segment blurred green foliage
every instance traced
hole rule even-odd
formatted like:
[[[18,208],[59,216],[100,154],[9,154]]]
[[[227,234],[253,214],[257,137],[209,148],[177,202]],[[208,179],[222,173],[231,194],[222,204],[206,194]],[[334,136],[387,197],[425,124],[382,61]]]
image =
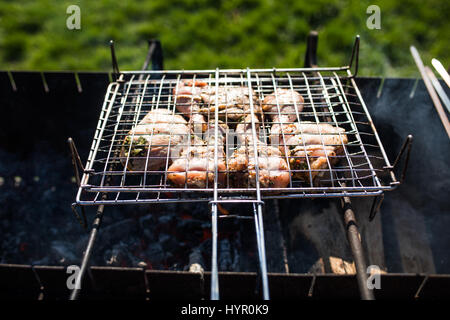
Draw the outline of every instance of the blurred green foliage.
[[[17,0],[0,2],[0,69],[17,70],[111,70],[110,54],[108,44],[109,39],[115,39],[119,65],[122,70],[140,69],[147,50],[147,39],[158,38],[162,41],[166,69],[185,69],[257,67],[294,67],[303,65],[306,36],[310,30],[319,30],[318,62],[322,66],[340,66],[348,63],[355,34],[361,34],[360,75],[403,76],[417,76],[417,71],[409,51],[409,45],[416,45],[426,65],[432,57],[438,58],[447,68],[450,63],[450,45],[449,25],[450,1],[442,0],[369,1],[339,0],[287,0],[283,1],[267,0],[150,0],[146,1],[78,0],[67,1],[47,0]],[[367,15],[366,10],[370,4],[377,4],[381,10],[381,30],[369,30],[366,26]],[[66,29],[67,7],[74,4],[81,8],[81,30],[70,30]]]

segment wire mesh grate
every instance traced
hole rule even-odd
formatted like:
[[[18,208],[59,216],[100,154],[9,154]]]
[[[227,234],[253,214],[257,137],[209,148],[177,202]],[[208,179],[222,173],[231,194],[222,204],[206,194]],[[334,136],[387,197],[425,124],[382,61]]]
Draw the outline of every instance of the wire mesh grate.
[[[213,70],[123,72],[117,81],[109,84],[88,159],[77,196],[77,203],[82,205],[193,201],[258,201],[269,198],[361,196],[376,195],[393,188],[395,177],[390,170],[390,164],[360,93],[347,67],[337,68]]]

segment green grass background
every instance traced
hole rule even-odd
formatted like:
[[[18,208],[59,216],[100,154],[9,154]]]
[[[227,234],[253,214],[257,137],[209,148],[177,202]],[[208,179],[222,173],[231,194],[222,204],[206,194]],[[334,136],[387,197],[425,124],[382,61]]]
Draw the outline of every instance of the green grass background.
[[[83,0],[75,1],[39,0],[24,0],[6,1],[0,2],[0,70],[48,70],[111,71],[111,63],[108,40],[115,39],[120,70],[140,69],[147,50],[147,39],[158,38],[162,41],[166,69],[176,69],[262,67],[303,67],[306,36],[310,30],[319,30],[318,62],[322,66],[338,66],[348,64],[355,34],[361,34],[360,74],[368,76],[417,76],[418,72],[409,51],[409,45],[415,45],[421,54],[424,63],[429,65],[431,58],[436,57],[448,68],[450,61],[450,41],[449,28],[450,0],[367,1],[339,0],[289,0],[285,1],[265,0],[231,0],[227,1],[211,0],[155,0],[139,1]],[[81,30],[67,30],[66,25],[66,7],[76,3],[81,9]],[[369,30],[366,26],[366,8],[373,3],[381,8],[381,30]]]

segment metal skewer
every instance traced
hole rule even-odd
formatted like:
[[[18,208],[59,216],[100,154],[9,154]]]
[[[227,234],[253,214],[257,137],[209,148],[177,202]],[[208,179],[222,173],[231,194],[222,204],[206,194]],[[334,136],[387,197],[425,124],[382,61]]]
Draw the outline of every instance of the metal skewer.
[[[342,197],[342,204],[344,211],[344,222],[348,240],[355,263],[356,270],[356,274],[360,295],[362,300],[375,300],[375,298],[372,290],[368,289],[367,282],[368,277],[366,272],[367,268],[364,252],[362,246],[360,233],[357,226],[354,212],[351,206],[351,201],[349,197]]]
[[[431,62],[434,67],[441,76],[442,78],[446,83],[449,88],[450,88],[450,77],[448,73],[440,61],[434,58],[433,58]]]
[[[429,93],[431,98],[440,118],[449,138],[450,138],[450,123],[438,97],[429,78],[428,77],[424,66],[419,54],[417,50],[414,46],[410,46],[410,50],[423,79],[425,85]]]
[[[214,131],[215,136],[214,141],[214,195],[213,193],[214,200],[212,204],[212,253],[211,276],[211,300],[219,300],[218,268],[217,261],[217,221],[218,213],[217,215],[218,187],[218,125],[219,127],[218,118],[218,95],[219,73],[219,69],[216,69],[215,77],[216,83],[215,82],[216,103],[214,123],[215,124]]]
[[[448,112],[450,112],[450,101],[444,90],[440,84],[438,80],[431,69],[427,66],[425,66],[425,70],[433,85],[436,91],[441,99],[443,103],[446,107]]]
[[[248,83],[250,111],[251,113],[252,139],[255,163],[255,174],[256,196],[256,204],[254,204],[255,214],[255,226],[257,234],[257,241],[262,282],[263,292],[263,300],[270,300],[269,291],[266,258],[263,226],[262,207],[263,201],[262,203],[259,178],[260,174],[259,169],[259,158],[257,144],[259,140],[256,131],[256,119],[255,110],[252,97],[252,86],[251,73],[249,68],[247,68],[247,79]]]

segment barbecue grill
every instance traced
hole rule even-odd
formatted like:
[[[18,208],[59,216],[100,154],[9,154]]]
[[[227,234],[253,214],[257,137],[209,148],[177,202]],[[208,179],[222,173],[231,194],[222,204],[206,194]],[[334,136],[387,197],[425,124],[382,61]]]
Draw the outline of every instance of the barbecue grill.
[[[266,199],[342,197],[350,244],[355,260],[361,296],[367,299],[374,297],[365,284],[365,263],[351,205],[350,197],[363,196],[375,196],[370,215],[374,215],[381,204],[384,192],[395,189],[401,182],[405,174],[412,139],[409,135],[393,164],[389,160],[354,78],[358,71],[359,35],[355,40],[349,65],[340,67],[318,67],[309,63],[315,60],[316,35],[311,34],[308,44],[306,66],[302,68],[187,70],[162,70],[162,56],[159,41],[152,42],[144,69],[140,71],[119,71],[113,43],[111,47],[114,75],[114,80],[108,87],[86,165],[82,163],[73,141],[69,139],[77,181],[79,186],[73,209],[80,221],[86,225],[83,206],[98,206],[97,215],[83,259],[78,281],[83,278],[105,206],[133,204],[205,201],[211,206],[212,234],[211,299],[219,299],[217,249],[218,219],[227,216],[220,213],[220,206],[225,203],[246,202],[253,204],[253,211],[247,216],[235,216],[239,218],[254,218],[263,299],[270,299],[267,273],[263,221],[263,206]],[[130,132],[150,110],[167,109],[173,114],[180,114],[176,108],[177,86],[184,80],[203,81],[218,92],[218,88],[238,86],[248,89],[250,122],[252,141],[249,147],[255,162],[255,184],[244,187],[234,187],[228,177],[223,184],[218,181],[219,173],[229,177],[229,169],[221,173],[218,168],[219,148],[218,125],[224,114],[217,107],[206,115],[209,123],[213,123],[214,131],[207,133],[215,166],[206,170],[215,176],[212,184],[207,180],[204,188],[192,188],[187,185],[175,187],[168,182],[168,169],[173,155],[169,153],[162,159],[145,154],[134,155],[131,151],[132,143],[125,145],[124,140]],[[341,142],[343,151],[340,155],[326,156],[327,166],[321,169],[312,169],[307,155],[306,166],[300,169],[290,167],[289,160],[285,155],[290,178],[289,185],[284,188],[266,188],[261,186],[258,178],[260,174],[257,144],[258,140],[269,145],[270,128],[274,123],[267,118],[268,113],[264,114],[261,123],[256,121],[256,102],[252,99],[254,94],[259,101],[274,92],[278,116],[283,115],[277,95],[278,89],[288,89],[300,93],[304,98],[304,109],[300,112],[296,109],[295,122],[308,121],[317,124],[322,146],[327,133],[321,132],[319,124],[327,123],[333,126],[343,128],[348,139],[346,143]],[[136,159],[145,160],[145,170],[132,171],[128,169],[128,163]],[[227,133],[225,153],[228,158],[235,150],[232,133]],[[394,170],[406,152],[406,160],[400,180],[396,176]],[[149,170],[148,163],[162,160],[166,164],[163,170]],[[228,118],[225,109],[225,122],[230,128],[238,124]],[[155,70],[145,70],[151,59]],[[80,289],[74,289],[71,298],[77,298]],[[191,140],[187,139],[183,147],[192,148]],[[171,148],[172,134],[168,144],[160,147]],[[310,179],[294,178],[300,173]],[[215,106],[220,105],[216,94]],[[293,124],[293,122],[283,122],[279,125]],[[129,148],[124,157],[123,148]],[[313,179],[313,173],[318,175],[318,179]],[[78,212],[78,206],[82,211],[82,216]]]

